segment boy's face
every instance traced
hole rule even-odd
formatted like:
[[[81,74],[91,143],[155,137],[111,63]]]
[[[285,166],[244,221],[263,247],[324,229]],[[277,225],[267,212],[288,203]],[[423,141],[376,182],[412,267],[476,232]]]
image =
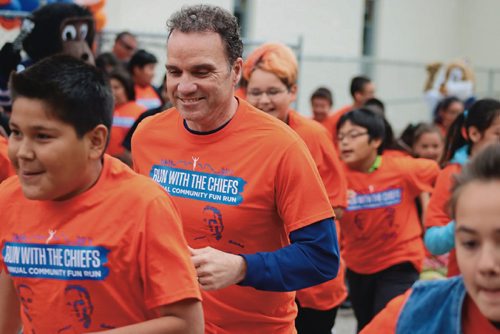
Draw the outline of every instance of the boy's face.
[[[376,139],[370,140],[367,129],[363,127],[354,124],[347,120],[341,127],[338,132],[337,141],[341,159],[345,162],[348,167],[352,169],[359,170],[366,165],[367,161],[372,161],[377,155],[377,150],[381,143],[381,139]]]
[[[455,240],[458,264],[463,276],[465,285],[468,293],[483,314],[491,321],[500,321],[500,180],[487,182],[475,181],[465,186],[459,195],[456,205],[456,231]]]
[[[329,100],[325,98],[318,97],[312,99],[311,104],[312,108],[313,118],[318,121],[322,121],[328,117],[331,109],[331,105]]]
[[[93,149],[93,140],[88,133],[82,138],[78,138],[75,130],[72,126],[57,119],[50,114],[48,105],[43,100],[18,97],[13,104],[10,125],[12,132],[9,138],[8,153],[17,173],[24,194],[28,199],[37,200],[62,200],[70,198],[88,189],[95,181],[92,168],[91,159],[95,160],[96,153]]]
[[[134,82],[139,85],[141,86],[145,86],[150,85],[154,77],[154,73],[156,65],[156,64],[152,63],[151,64],[147,64],[142,67],[135,67],[133,71],[134,75]]]

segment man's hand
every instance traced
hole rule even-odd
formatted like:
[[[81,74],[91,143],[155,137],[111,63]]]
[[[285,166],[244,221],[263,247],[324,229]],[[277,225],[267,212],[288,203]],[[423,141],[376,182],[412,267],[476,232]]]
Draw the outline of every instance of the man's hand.
[[[198,280],[201,287],[205,290],[217,290],[237,283],[243,280],[246,274],[247,269],[245,259],[241,256],[232,254],[217,250],[211,247],[207,247],[203,248],[197,249],[190,248],[191,257],[197,272]]]

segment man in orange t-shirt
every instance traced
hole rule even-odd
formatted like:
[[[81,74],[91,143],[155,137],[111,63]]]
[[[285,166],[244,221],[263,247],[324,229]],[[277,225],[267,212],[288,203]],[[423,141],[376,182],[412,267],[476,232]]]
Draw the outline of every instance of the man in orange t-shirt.
[[[2,215],[2,228],[0,232],[0,333],[17,334],[22,324],[24,333],[99,333],[114,329],[118,333],[203,333],[203,320],[200,294],[186,241],[183,236],[180,218],[172,201],[162,189],[148,179],[135,173],[119,161],[104,154],[112,118],[113,99],[107,80],[101,72],[77,59],[64,55],[47,58],[11,78],[14,99],[10,123],[12,132],[9,142],[9,155],[18,176],[9,178],[0,185],[0,211]]]
[[[4,180],[10,176],[15,174],[15,172],[11,164],[7,154],[7,147],[8,143],[6,138],[1,135],[0,136],[0,183]]]
[[[358,330],[362,329],[387,302],[410,287],[418,277],[424,255],[424,247],[421,237],[422,231],[414,201],[421,192],[430,192],[440,169],[436,162],[424,159],[402,158],[383,156],[381,146],[385,128],[383,118],[366,109],[358,109],[345,114],[339,121],[338,139],[340,155],[345,164],[348,184],[348,206],[340,223],[342,234],[343,257],[346,262],[350,296],[358,323]]]
[[[222,8],[206,5],[184,7],[167,21],[170,30],[167,45],[167,89],[175,108],[168,112],[154,115],[142,121],[132,139],[132,153],[134,168],[162,185],[172,196],[182,216],[184,231],[192,252],[192,257],[202,289],[207,333],[294,333],[294,320],[296,315],[295,290],[331,280],[337,274],[339,257],[332,208],[318,172],[305,144],[287,125],[253,107],[242,99],[234,97],[234,88],[242,74],[242,45],[236,18]]]
[[[245,63],[243,74],[247,84],[247,101],[261,110],[277,118],[290,126],[305,142],[314,160],[337,217],[341,217],[342,211],[347,206],[347,186],[343,170],[328,132],[318,123],[302,116],[295,111],[289,109],[291,103],[295,100],[297,87],[296,82],[298,70],[297,62],[292,50],[283,44],[275,43],[267,43],[260,46],[249,55]],[[299,311],[296,321],[296,327],[299,334],[308,332],[313,325],[316,333],[330,333],[335,322],[337,307],[345,298],[347,293],[344,281],[342,261],[339,274],[334,280],[306,289],[297,292]],[[281,92],[276,95],[272,92]]]
[[[374,97],[375,95],[375,86],[371,80],[367,77],[363,76],[355,76],[351,81],[350,89],[350,93],[353,99],[353,105],[347,105],[335,111],[332,115],[327,118],[323,124],[332,135],[332,138],[335,140],[337,132],[337,125],[341,117],[346,113],[354,109],[360,108],[364,106],[366,101]]]

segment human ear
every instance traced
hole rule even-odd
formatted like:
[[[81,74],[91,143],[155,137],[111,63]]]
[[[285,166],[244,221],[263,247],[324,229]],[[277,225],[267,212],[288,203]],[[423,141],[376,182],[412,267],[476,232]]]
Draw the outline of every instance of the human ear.
[[[242,74],[243,65],[243,61],[242,58],[237,58],[232,66],[232,70],[234,73],[233,82],[233,86],[236,86],[239,82],[241,78]]]
[[[482,135],[480,131],[474,126],[470,126],[467,130],[467,135],[469,139],[472,143],[477,143],[482,137]]]
[[[87,141],[89,145],[89,157],[92,159],[100,159],[104,153],[108,143],[108,138],[109,132],[106,126],[102,124],[99,124],[93,129],[85,134]]]

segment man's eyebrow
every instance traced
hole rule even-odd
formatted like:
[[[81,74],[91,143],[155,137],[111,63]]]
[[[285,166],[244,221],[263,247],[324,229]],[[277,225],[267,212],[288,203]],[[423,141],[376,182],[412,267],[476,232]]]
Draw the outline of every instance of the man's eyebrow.
[[[458,232],[462,232],[470,234],[477,234],[477,233],[474,229],[464,226],[458,226],[456,229],[457,234]]]

